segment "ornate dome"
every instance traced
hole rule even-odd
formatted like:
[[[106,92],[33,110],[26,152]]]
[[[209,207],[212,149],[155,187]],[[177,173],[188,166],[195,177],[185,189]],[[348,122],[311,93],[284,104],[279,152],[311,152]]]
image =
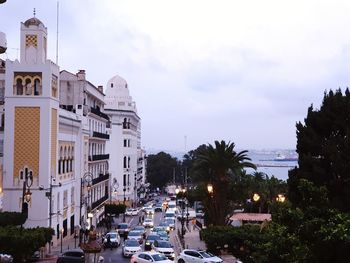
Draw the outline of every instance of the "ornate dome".
[[[41,25],[45,27],[43,23],[37,18],[35,17],[33,17],[29,19],[24,22],[24,24],[27,28],[28,27],[32,25],[38,26]]]

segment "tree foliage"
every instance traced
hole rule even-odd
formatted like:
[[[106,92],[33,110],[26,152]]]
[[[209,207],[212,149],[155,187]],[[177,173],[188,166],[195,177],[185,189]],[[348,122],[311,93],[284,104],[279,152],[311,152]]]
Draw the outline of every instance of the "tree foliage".
[[[234,177],[242,173],[242,170],[247,167],[256,168],[254,164],[250,163],[250,159],[246,155],[247,151],[243,151],[238,153],[234,150],[235,144],[233,143],[227,143],[224,141],[215,141],[215,146],[208,144],[208,146],[201,149],[198,153],[197,158],[193,164],[194,176],[198,182],[200,182],[203,188],[209,183],[213,185],[214,192],[204,200],[207,223],[217,225],[225,225],[226,217],[230,211],[230,205],[228,201],[230,194],[230,185]]]
[[[44,228],[40,227],[28,229],[11,226],[5,227],[0,227],[0,252],[12,255],[14,258],[15,262],[22,262],[26,259],[30,258],[36,250],[37,251],[41,247],[45,246],[46,243],[51,241],[54,230],[50,228]]]
[[[308,112],[303,125],[300,121],[296,126],[297,130],[297,150],[299,157],[299,166],[290,172],[288,181],[290,193],[289,194],[291,201],[297,205],[302,201],[300,192],[297,187],[301,178],[307,179],[312,182],[317,186],[326,186],[331,207],[339,209],[342,211],[350,211],[350,118],[350,94],[348,88],[343,96],[341,90],[333,91],[324,94],[323,102],[320,110],[314,110],[312,105],[309,107]]]
[[[157,188],[157,187],[161,188],[165,187],[167,183],[171,182],[173,178],[173,173],[174,169],[179,165],[178,160],[170,155],[164,152],[160,152],[155,155],[149,155],[147,159],[147,180],[150,184],[152,188]],[[177,170],[179,169],[175,169],[175,171]]]
[[[25,214],[17,212],[0,212],[0,227],[9,226],[16,226],[23,225],[25,222],[27,218]]]

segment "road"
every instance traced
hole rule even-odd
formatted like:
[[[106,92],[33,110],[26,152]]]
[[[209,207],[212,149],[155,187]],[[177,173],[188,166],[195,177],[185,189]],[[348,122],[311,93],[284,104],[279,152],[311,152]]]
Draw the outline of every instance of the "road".
[[[120,246],[120,247],[112,249],[113,250],[109,249],[104,250],[101,254],[104,258],[104,262],[106,263],[123,262],[130,262],[130,258],[124,258],[122,254],[122,246]],[[139,224],[139,217],[143,215],[143,212],[140,212],[138,216],[127,216],[125,221],[130,223],[131,229],[135,226]],[[164,215],[164,212],[156,212],[154,216],[153,215],[154,221],[154,226],[157,226],[160,222]],[[176,246],[175,237],[174,233],[170,233],[170,240],[173,245]],[[120,217],[120,220],[122,220],[122,217]],[[148,228],[148,232],[150,231]]]

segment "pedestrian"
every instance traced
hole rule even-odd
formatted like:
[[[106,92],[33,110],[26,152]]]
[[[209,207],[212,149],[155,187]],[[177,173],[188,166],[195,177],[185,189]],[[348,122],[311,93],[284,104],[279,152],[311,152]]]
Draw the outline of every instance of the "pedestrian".
[[[193,230],[197,229],[196,228],[196,220],[194,217],[192,220]]]

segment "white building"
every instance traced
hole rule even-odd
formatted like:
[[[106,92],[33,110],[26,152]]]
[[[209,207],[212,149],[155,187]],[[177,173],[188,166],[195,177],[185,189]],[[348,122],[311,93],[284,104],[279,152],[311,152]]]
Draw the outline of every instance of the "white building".
[[[34,17],[21,24],[21,37],[20,60],[12,61],[6,59],[6,67],[0,67],[0,145],[1,148],[1,130],[4,126],[2,121],[1,90],[5,87],[5,114],[4,144],[3,181],[0,185],[3,189],[3,211],[27,212],[26,228],[39,226],[52,227],[55,231],[54,243],[59,241],[61,232],[65,238],[73,235],[78,226],[88,227],[97,224],[103,215],[103,205],[109,198],[109,170],[105,144],[109,137],[107,133],[108,116],[102,112],[104,104],[104,96],[101,86],[97,88],[85,79],[85,71],[79,71],[76,75],[65,71],[59,72],[59,67],[47,58],[47,29],[39,19]]]
[[[111,163],[110,168],[112,183],[117,181],[113,197],[114,200],[125,201],[129,205],[135,204],[138,200],[140,196],[139,190],[143,185],[145,181],[145,153],[141,148],[141,120],[137,113],[136,104],[130,95],[127,82],[119,76],[115,76],[108,81],[106,88],[105,109],[105,113],[109,115],[111,120],[111,136],[109,141],[106,146],[110,156]]]

